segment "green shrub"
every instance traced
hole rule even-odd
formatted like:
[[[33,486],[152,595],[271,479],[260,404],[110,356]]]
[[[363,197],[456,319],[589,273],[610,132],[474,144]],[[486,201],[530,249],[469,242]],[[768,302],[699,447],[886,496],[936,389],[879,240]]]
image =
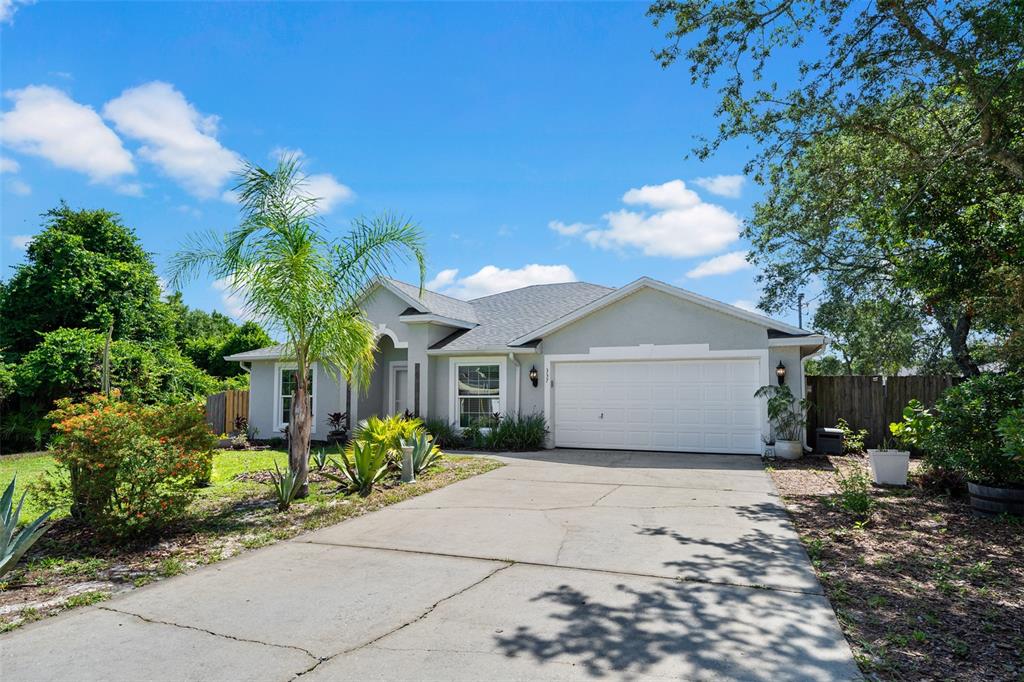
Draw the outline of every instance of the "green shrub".
[[[415,435],[411,441],[405,441],[404,445],[412,447],[412,465],[414,475],[418,475],[427,469],[439,460],[442,453],[427,433],[419,433]]]
[[[1011,411],[1000,420],[997,427],[1003,445],[1002,450],[1004,455],[1014,463],[1024,464],[1024,408],[1018,408]]]
[[[495,451],[525,451],[544,449],[548,429],[544,416],[540,414],[516,415],[497,416],[479,421],[462,430],[462,439],[467,445],[474,448]]]
[[[870,480],[866,473],[858,468],[847,474],[837,471],[835,475],[839,490],[834,499],[836,504],[860,522],[868,519],[874,507],[874,500],[871,495],[871,485]]]
[[[353,434],[353,440],[359,440],[365,442],[382,445],[389,450],[401,453],[401,440],[412,440],[414,435],[423,431],[424,427],[422,420],[415,418],[407,418],[401,414],[383,418],[372,416],[358,423]]]
[[[271,479],[270,484],[279,511],[287,511],[289,508],[300,486],[300,482],[297,474],[289,467],[283,474],[280,470],[275,460],[275,473],[271,473]]]
[[[902,412],[902,421],[890,423],[889,429],[894,438],[903,446],[916,451],[921,451],[925,446],[926,441],[934,427],[934,416],[918,399],[911,399]]]
[[[1003,375],[984,374],[965,381],[946,390],[936,405],[934,427],[925,439],[924,447],[928,467],[958,472],[968,480],[995,485],[1011,485],[1024,483],[1024,460],[1011,459],[1004,454],[1004,444],[998,428],[1000,421],[1016,409],[1024,406],[1024,378],[1014,372]]]
[[[438,447],[445,448],[458,448],[464,446],[465,441],[462,435],[454,424],[446,420],[437,418],[429,418],[424,421],[424,426],[427,432],[433,437],[433,441]]]
[[[24,491],[16,508],[13,504],[16,482],[16,475],[11,481],[0,499],[0,577],[12,570],[19,560],[46,530],[45,522],[55,509],[51,509],[26,525],[20,532],[16,532],[19,524],[19,518],[26,494]]]
[[[50,416],[58,433],[52,452],[58,468],[47,473],[37,487],[44,500],[69,505],[73,517],[88,524],[101,536],[112,539],[126,539],[153,533],[182,516],[193,496],[196,481],[207,478],[216,438],[207,431],[205,422],[198,418],[199,405],[146,407],[120,401],[116,392],[112,399],[95,394],[78,403],[62,398]]]
[[[343,476],[338,476],[325,470],[320,473],[324,476],[347,486],[351,490],[365,497],[371,493],[374,485],[382,479],[387,473],[389,456],[388,448],[382,443],[375,443],[359,440],[352,442],[349,448],[341,453],[341,462],[334,461],[335,466],[342,470]]]
[[[862,454],[865,450],[865,442],[869,432],[866,429],[854,430],[845,419],[839,418],[835,427],[843,431],[843,454]]]

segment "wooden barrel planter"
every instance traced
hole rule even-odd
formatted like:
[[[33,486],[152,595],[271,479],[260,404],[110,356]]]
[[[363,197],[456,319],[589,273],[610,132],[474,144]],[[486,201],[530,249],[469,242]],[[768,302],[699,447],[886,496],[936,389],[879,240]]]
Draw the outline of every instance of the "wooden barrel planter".
[[[976,512],[989,515],[1008,514],[1019,516],[1024,516],[1024,488],[1005,488],[988,486],[968,481],[971,508]]]

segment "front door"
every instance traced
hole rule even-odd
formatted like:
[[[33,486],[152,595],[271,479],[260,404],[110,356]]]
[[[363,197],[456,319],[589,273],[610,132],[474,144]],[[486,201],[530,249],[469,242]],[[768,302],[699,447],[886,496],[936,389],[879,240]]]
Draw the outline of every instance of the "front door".
[[[408,371],[406,363],[396,363],[391,364],[391,377],[388,408],[389,414],[398,415],[404,414],[408,408],[406,399],[408,384]]]

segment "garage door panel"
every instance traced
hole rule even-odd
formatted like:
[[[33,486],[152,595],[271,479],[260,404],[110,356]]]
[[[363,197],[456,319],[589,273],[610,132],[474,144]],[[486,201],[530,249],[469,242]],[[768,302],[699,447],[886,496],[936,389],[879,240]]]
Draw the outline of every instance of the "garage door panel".
[[[558,363],[554,366],[555,385],[553,422],[556,445],[570,447],[623,448],[708,452],[734,452],[757,453],[761,450],[761,409],[753,394],[760,382],[761,369],[758,360],[625,361]]]

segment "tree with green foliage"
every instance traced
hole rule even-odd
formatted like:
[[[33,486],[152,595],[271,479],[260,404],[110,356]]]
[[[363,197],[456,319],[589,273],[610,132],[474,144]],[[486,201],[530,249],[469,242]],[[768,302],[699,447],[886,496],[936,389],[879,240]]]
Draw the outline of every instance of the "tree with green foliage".
[[[155,340],[168,338],[169,326],[164,307],[160,300],[160,287],[150,256],[142,248],[133,230],[123,224],[117,214],[103,210],[74,210],[64,203],[42,215],[46,226],[28,245],[26,263],[18,266],[10,279],[0,284],[0,346],[5,352],[17,354],[28,352],[40,342],[42,334],[62,328],[85,327],[104,330],[112,319],[116,339]]]
[[[284,158],[273,171],[247,163],[237,187],[242,209],[242,223],[223,236],[213,232],[197,237],[173,259],[173,280],[178,283],[204,269],[216,278],[229,282],[232,292],[240,296],[251,316],[285,338],[286,355],[294,358],[297,365],[289,425],[289,467],[298,476],[298,497],[306,496],[311,427],[310,374],[314,361],[339,378],[367,384],[376,344],[375,331],[359,310],[357,299],[374,278],[385,275],[397,261],[412,258],[418,267],[421,286],[426,273],[421,232],[413,223],[387,215],[370,220],[354,219],[350,233],[338,240],[328,238],[317,216],[317,199],[309,195],[298,158]]]
[[[872,134],[902,147],[910,144],[903,133],[920,125],[936,126],[942,131],[937,144],[929,146],[929,167],[935,167],[950,154],[954,161],[963,150],[972,149],[986,166],[994,167],[1018,182],[1024,181],[1024,102],[1019,94],[1024,90],[1024,5],[1017,0],[880,0],[874,3],[851,0],[771,0],[763,4],[742,0],[656,0],[647,11],[657,25],[668,25],[667,44],[654,54],[664,67],[685,58],[693,84],[718,88],[720,99],[716,112],[721,121],[717,137],[702,141],[696,151],[701,158],[711,155],[725,140],[748,136],[760,149],[747,169],[761,171],[800,154],[804,146],[824,134],[845,131]],[[765,80],[766,67],[798,76],[792,87]],[[876,104],[898,98],[898,116],[876,110]],[[809,39],[821,42],[824,52],[806,49]],[[939,102],[933,97],[939,89],[946,94]]]
[[[746,225],[745,235],[752,243],[751,260],[763,269],[758,279],[764,288],[762,306],[769,310],[785,307],[806,287],[820,281],[834,301],[892,300],[894,306],[923,311],[945,334],[951,356],[965,377],[979,373],[971,352],[972,332],[992,330],[991,321],[982,314],[991,301],[1005,299],[1003,288],[990,286],[993,271],[1024,268],[1024,182],[1019,187],[1000,168],[985,164],[980,151],[930,170],[924,185],[920,151],[944,144],[938,125],[916,127],[908,120],[903,134],[913,145],[903,147],[875,134],[849,130],[820,135],[796,156],[773,168],[768,192]],[[894,105],[888,115],[898,119],[903,108]],[[878,107],[889,110],[888,101]]]
[[[184,353],[199,367],[211,375],[221,377],[232,377],[244,373],[238,362],[224,361],[226,356],[272,345],[273,340],[256,322],[248,321],[239,326],[235,326],[228,334],[221,336],[208,335],[189,338],[185,340]]]
[[[854,300],[837,296],[828,298],[816,309],[812,326],[830,338],[829,350],[841,360],[842,374],[871,375],[897,375],[901,369],[913,367],[917,359],[917,342],[923,332],[923,317],[918,310],[897,300],[882,299]]]
[[[174,292],[166,297],[165,304],[172,322],[172,332],[179,347],[183,347],[188,340],[200,338],[224,338],[234,332],[238,326],[228,316],[216,311],[207,312],[187,306],[183,301],[183,296],[181,292]]]
[[[699,142],[695,153],[704,159],[728,139],[747,138],[760,149],[746,167],[768,190],[744,233],[753,243],[752,261],[763,268],[761,308],[772,311],[790,307],[804,288],[817,284],[856,300],[910,296],[908,305],[922,309],[946,337],[950,355],[965,377],[979,372],[970,346],[978,331],[1014,338],[1014,325],[1024,318],[1024,299],[1005,300],[1006,285],[1021,275],[1021,200],[1024,190],[1024,68],[1024,5],[1014,0],[886,0],[879,2],[777,0],[764,6],[739,0],[665,0],[651,5],[649,13],[657,23],[671,21],[668,45],[656,54],[665,67],[685,56],[693,82],[719,88],[719,134]],[[799,81],[791,88],[764,78],[769,64],[783,64]],[[823,41],[824,54],[802,50],[810,37]]]

